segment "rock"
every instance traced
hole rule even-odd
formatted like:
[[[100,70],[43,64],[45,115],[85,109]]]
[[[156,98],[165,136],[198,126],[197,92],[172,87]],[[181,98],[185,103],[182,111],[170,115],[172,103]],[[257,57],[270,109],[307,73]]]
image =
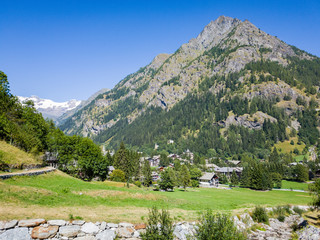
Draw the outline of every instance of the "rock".
[[[46,239],[55,236],[59,228],[58,226],[51,226],[47,227],[39,226],[34,228],[33,227],[32,233],[31,235],[33,239]]]
[[[310,225],[305,228],[301,230],[298,232],[299,240],[319,240],[320,238],[320,229]]]
[[[71,222],[73,223],[71,224],[76,225],[82,225],[86,222],[83,220],[75,220]]]
[[[26,220],[20,220],[18,224],[19,227],[32,227],[39,226],[39,225],[44,223],[47,221],[44,219],[30,219]]]
[[[93,223],[91,222],[88,223],[86,223],[81,227],[81,231],[86,233],[89,234],[94,234],[98,233],[99,229],[100,228]]]
[[[133,228],[129,227],[119,227],[117,230],[117,234],[120,236],[118,237],[129,238],[133,235],[134,231]]]
[[[82,237],[78,237],[73,240],[97,240],[97,238],[93,236],[84,236]]]
[[[0,221],[0,230],[4,230],[12,228],[16,226],[18,222],[17,220],[13,220],[9,221]]]
[[[28,228],[24,227],[20,228],[18,228],[10,229],[1,234],[0,235],[0,240],[31,240],[31,237],[28,231]]]
[[[140,233],[137,231],[136,230],[133,234],[134,239],[135,238],[139,238],[140,237]]]
[[[146,224],[142,223],[143,224],[137,224],[134,226],[135,230],[146,229]]]
[[[76,225],[71,225],[69,226],[61,226],[59,229],[59,234],[65,237],[73,237],[77,236],[77,235],[80,231],[80,226]]]
[[[110,228],[118,228],[118,224],[111,223],[107,223],[107,226]]]
[[[107,223],[103,221],[104,222],[101,222],[99,229],[102,230],[102,231],[106,229],[107,225]]]
[[[64,220],[50,220],[46,222],[49,223],[47,224],[54,226],[64,226],[68,223]]]
[[[96,235],[97,240],[114,240],[116,236],[116,235],[115,231],[111,230],[105,230],[101,232]]]
[[[134,225],[133,224],[122,222],[124,223],[119,223],[119,226],[122,227],[134,227]]]

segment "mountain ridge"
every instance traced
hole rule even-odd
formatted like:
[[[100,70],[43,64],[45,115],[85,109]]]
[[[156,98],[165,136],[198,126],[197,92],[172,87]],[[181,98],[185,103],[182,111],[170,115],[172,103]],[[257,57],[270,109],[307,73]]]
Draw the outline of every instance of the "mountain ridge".
[[[235,18],[222,16],[209,23],[197,37],[184,44],[174,54],[159,54],[148,65],[129,75],[118,83],[115,88],[106,93],[100,95],[84,108],[67,119],[60,127],[68,134],[79,134],[97,139],[101,143],[113,139],[118,134],[115,129],[120,129],[120,125],[125,127],[133,123],[150,109],[159,107],[168,113],[190,94],[197,94],[208,91],[215,95],[219,95],[219,92],[225,92],[219,101],[224,101],[230,97],[241,94],[241,98],[248,98],[250,102],[256,97],[264,93],[269,99],[278,98],[282,101],[286,97],[293,99],[301,98],[308,103],[310,99],[305,91],[312,89],[316,86],[318,92],[319,81],[313,78],[317,74],[318,58],[285,43],[277,38],[262,31],[247,20],[243,21]],[[294,70],[297,63],[303,72],[304,64],[312,64],[314,73],[309,79],[305,80]],[[284,71],[288,71],[287,75],[280,74]],[[111,137],[101,139],[102,135]]]

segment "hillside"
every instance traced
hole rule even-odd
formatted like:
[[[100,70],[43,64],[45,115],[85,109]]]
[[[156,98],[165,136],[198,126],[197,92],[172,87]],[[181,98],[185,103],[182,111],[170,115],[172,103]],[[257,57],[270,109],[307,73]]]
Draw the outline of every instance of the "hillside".
[[[31,154],[26,153],[26,152],[3,141],[0,141],[0,161],[5,164],[9,165],[12,168],[20,168],[23,166],[37,165],[42,164],[42,160],[40,160],[40,158],[35,157]]]
[[[198,36],[182,46],[173,54],[160,54],[148,65],[129,75],[117,84],[115,88],[98,96],[89,104],[69,117],[60,127],[68,135],[78,134],[90,137],[99,143],[105,143],[111,148],[115,148],[121,141],[141,149],[152,149],[155,143],[159,144],[161,149],[165,149],[171,152],[187,149],[205,155],[229,155],[249,152],[263,158],[268,154],[268,150],[274,143],[289,139],[289,135],[296,136],[308,145],[317,143],[319,137],[317,107],[319,103],[319,89],[320,59],[285,43],[279,39],[262,31],[247,20],[243,21],[233,18],[221,16],[217,20],[210,22]],[[167,145],[169,139],[175,140],[173,144]]]

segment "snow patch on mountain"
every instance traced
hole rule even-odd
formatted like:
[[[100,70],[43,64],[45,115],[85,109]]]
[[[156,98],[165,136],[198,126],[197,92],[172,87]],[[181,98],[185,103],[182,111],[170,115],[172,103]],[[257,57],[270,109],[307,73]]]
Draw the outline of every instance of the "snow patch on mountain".
[[[75,108],[80,105],[82,101],[73,99],[65,102],[56,102],[49,99],[44,99],[40,98],[37,96],[26,97],[18,96],[19,101],[23,103],[24,102],[30,100],[34,102],[34,105],[36,109],[40,112],[46,117],[55,120],[61,116],[65,113]]]

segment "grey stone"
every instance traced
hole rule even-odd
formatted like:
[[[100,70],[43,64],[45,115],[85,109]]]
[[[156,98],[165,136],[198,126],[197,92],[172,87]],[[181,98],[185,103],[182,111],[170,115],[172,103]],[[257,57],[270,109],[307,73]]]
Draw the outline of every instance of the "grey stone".
[[[73,223],[71,224],[76,225],[82,225],[86,222],[83,220],[75,220],[71,222]]]
[[[104,222],[101,222],[99,229],[102,230],[102,231],[106,229],[107,225],[107,223],[103,221]]]
[[[93,223],[91,222],[88,223],[86,223],[81,227],[81,231],[86,233],[89,234],[94,234],[98,233],[99,229],[100,228]]]
[[[73,240],[97,240],[97,238],[93,236],[84,236],[82,237],[78,237]]]
[[[9,221],[0,221],[0,230],[4,230],[12,228],[16,226],[18,222],[17,220],[13,220]]]
[[[96,235],[97,240],[114,240],[116,236],[116,235],[115,231],[111,230],[105,230],[101,232]]]
[[[65,237],[76,237],[77,235],[80,231],[80,226],[76,225],[72,225],[68,226],[61,226],[59,229],[59,234]]]
[[[39,225],[44,223],[47,221],[44,219],[29,219],[25,220],[20,220],[18,224],[19,227],[30,227],[39,226]]]
[[[140,237],[140,233],[137,231],[136,230],[133,234],[134,239],[135,238],[139,238]]]
[[[68,223],[64,220],[50,220],[46,222],[49,223],[47,224],[54,226],[64,226]]]
[[[120,225],[118,226],[123,227],[132,227],[133,229],[134,225],[132,224],[123,222],[118,224]]]
[[[107,223],[107,226],[110,228],[118,228],[118,224],[111,223]]]
[[[0,240],[31,240],[31,236],[28,231],[28,228],[24,227],[20,228],[18,228],[10,229],[6,231],[0,235]]]

